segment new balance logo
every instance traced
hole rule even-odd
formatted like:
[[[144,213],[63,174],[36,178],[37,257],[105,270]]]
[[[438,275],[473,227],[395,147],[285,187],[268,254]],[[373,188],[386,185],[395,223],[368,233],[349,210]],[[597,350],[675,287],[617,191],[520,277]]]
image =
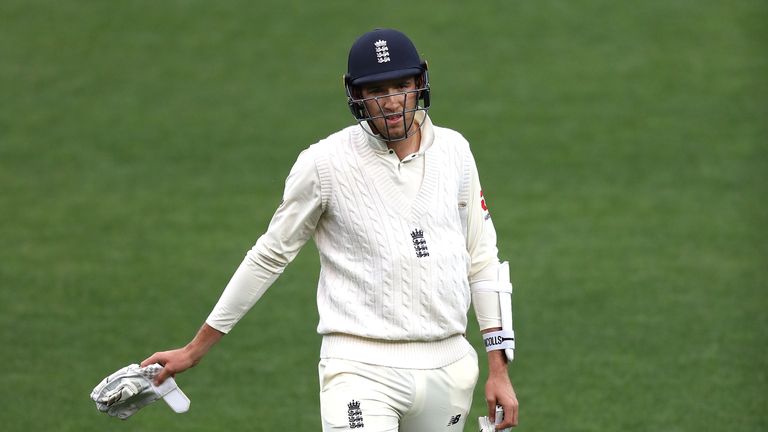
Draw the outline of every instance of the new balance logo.
[[[459,414],[455,416],[452,416],[447,425],[448,426],[452,426],[458,424],[460,420],[461,416],[461,414]]]
[[[428,257],[429,255],[428,249],[424,235],[423,231],[417,228],[411,232],[411,236],[413,240],[413,244],[415,249],[416,255],[419,258]]]
[[[348,416],[349,426],[351,429],[362,428],[364,427],[362,413],[360,406],[360,401],[352,400],[348,405]]]

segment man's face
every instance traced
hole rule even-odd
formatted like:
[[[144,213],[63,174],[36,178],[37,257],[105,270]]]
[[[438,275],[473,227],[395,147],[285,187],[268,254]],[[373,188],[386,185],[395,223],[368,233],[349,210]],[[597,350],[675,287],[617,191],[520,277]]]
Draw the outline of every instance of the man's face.
[[[408,130],[412,125],[418,100],[417,83],[414,77],[404,78],[373,83],[362,86],[361,95],[365,102],[365,106],[372,120],[373,125],[383,138],[389,140],[405,138]]]

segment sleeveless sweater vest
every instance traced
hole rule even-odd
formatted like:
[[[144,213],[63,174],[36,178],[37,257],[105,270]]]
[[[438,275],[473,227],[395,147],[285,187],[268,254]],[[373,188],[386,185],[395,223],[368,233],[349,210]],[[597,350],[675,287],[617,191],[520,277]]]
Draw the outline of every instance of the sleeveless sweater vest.
[[[320,181],[324,212],[318,223],[314,237],[320,255],[321,267],[317,296],[320,319],[317,331],[324,336],[321,357],[336,357],[394,366],[424,368],[439,367],[459,359],[471,348],[463,337],[467,323],[467,313],[471,299],[468,278],[470,261],[460,215],[459,194],[469,178],[471,158],[468,145],[461,135],[449,129],[434,127],[434,142],[424,154],[424,177],[416,198],[411,203],[400,193],[385,171],[384,163],[368,141],[369,137],[356,125],[345,129],[310,147],[314,154]]]

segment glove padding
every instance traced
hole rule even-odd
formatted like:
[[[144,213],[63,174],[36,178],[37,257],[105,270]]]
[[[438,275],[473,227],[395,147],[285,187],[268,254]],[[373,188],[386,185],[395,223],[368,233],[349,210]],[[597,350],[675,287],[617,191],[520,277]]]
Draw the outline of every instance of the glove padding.
[[[136,364],[132,364],[122,368],[102,380],[92,391],[91,398],[96,404],[97,409],[111,416],[125,420],[142,408],[162,397],[176,413],[183,413],[189,409],[190,401],[177,385],[174,379],[169,377],[159,386],[155,386],[153,380],[163,367],[156,363],[143,368]]]

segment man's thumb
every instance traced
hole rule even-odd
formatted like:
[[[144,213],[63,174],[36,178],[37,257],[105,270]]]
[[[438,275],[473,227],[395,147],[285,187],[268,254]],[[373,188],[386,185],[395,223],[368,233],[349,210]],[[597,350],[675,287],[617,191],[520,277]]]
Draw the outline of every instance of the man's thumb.
[[[168,377],[173,375],[168,371],[168,370],[165,366],[156,376],[154,381],[155,385],[161,385]]]

